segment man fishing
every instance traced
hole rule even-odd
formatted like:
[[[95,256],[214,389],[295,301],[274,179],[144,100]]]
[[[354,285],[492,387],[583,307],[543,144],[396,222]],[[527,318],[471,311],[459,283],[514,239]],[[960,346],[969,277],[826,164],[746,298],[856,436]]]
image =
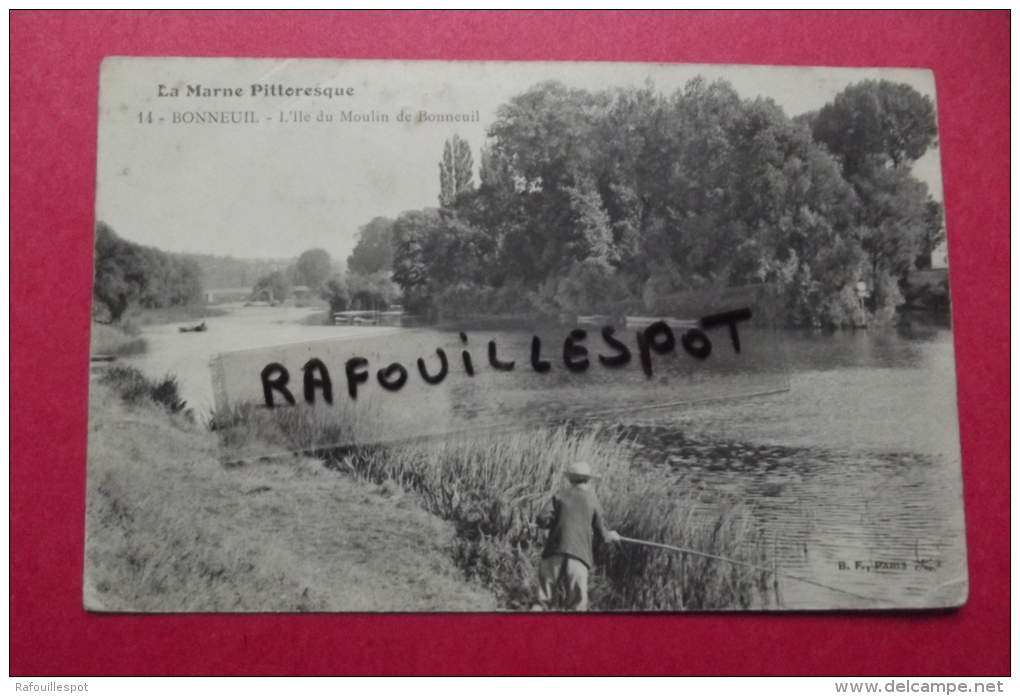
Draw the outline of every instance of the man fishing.
[[[576,462],[569,465],[563,473],[570,483],[550,499],[536,518],[537,526],[549,530],[538,572],[538,597],[531,610],[548,610],[553,608],[558,588],[563,596],[563,610],[586,611],[588,604],[588,575],[593,562],[592,537],[595,530],[604,542],[614,543],[620,540],[620,536],[605,526],[601,506],[589,483],[598,476],[592,474],[589,464],[585,462]]]

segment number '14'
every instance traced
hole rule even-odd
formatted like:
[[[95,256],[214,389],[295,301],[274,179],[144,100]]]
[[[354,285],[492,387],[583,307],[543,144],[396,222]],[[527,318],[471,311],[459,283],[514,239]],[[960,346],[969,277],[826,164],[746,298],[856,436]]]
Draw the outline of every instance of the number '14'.
[[[153,121],[152,112],[151,111],[147,112],[138,112],[138,120],[140,124],[145,123],[152,123]]]

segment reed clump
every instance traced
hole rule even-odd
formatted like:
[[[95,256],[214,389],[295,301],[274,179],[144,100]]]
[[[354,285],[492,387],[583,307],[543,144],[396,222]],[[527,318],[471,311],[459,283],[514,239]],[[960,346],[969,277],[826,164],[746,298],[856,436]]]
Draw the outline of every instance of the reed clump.
[[[162,379],[150,379],[138,369],[127,365],[113,365],[101,372],[98,379],[102,383],[110,385],[125,403],[135,405],[145,402],[151,402],[172,414],[177,414],[185,410],[186,402],[180,396],[176,378],[172,375],[167,375]]]
[[[609,476],[622,476],[629,460],[626,448],[597,428],[574,429],[562,427],[533,431],[483,432],[372,450],[365,456],[348,457],[349,467],[373,479],[390,479],[417,493],[426,509],[454,522],[458,532],[455,558],[467,574],[494,589],[508,608],[526,608],[534,598],[535,569],[546,534],[532,523],[540,509],[562,481],[561,472],[566,461],[586,460]]]
[[[605,496],[604,505],[606,516],[623,536],[688,549],[692,554],[628,543],[619,544],[600,557],[606,586],[601,595],[603,606],[608,609],[680,610],[738,609],[767,604],[773,576],[766,569],[771,561],[764,533],[754,521],[751,508],[734,497],[686,487],[683,479],[675,479],[664,491],[663,484],[638,475],[626,486]]]
[[[593,426],[498,432],[487,431],[400,443],[368,444],[352,409],[301,407],[267,409],[253,403],[217,412],[211,425],[235,451],[259,443],[317,456],[329,467],[381,484],[390,483],[415,493],[425,509],[456,524],[457,536],[454,557],[467,575],[494,589],[506,609],[527,609],[535,595],[536,570],[546,534],[532,523],[542,506],[564,482],[561,473],[568,462],[585,460],[603,476],[596,489],[610,527],[627,537],[672,545],[735,561],[739,564],[626,543],[596,548],[596,567],[591,578],[591,607],[603,610],[660,610],[744,608],[767,602],[770,574],[738,563],[767,567],[767,546],[747,506],[731,498],[686,486],[684,480],[669,473],[631,470],[631,444],[617,429]]]
[[[358,420],[352,408],[343,403],[332,406],[303,404],[271,408],[255,402],[243,402],[218,408],[212,413],[207,422],[208,428],[218,434],[225,457],[229,460],[238,460],[270,454],[296,453],[326,459],[340,448],[352,446],[359,439]]]

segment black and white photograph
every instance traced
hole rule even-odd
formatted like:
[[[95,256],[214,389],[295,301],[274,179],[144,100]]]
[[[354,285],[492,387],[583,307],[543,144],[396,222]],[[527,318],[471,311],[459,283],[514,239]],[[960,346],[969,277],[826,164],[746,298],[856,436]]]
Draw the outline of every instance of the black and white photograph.
[[[661,612],[938,609],[966,603],[968,580],[953,339],[935,81],[928,70],[679,64],[110,57],[101,68],[89,399],[84,606],[95,612]]]

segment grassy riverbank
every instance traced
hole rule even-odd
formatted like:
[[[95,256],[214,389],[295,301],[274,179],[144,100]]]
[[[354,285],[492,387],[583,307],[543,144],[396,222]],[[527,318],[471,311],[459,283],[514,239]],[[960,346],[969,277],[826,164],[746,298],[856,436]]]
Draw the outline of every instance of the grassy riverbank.
[[[624,536],[668,544],[748,564],[767,566],[766,545],[744,505],[727,497],[686,490],[681,479],[630,470],[630,444],[617,429],[566,427],[472,434],[403,444],[356,446],[358,417],[351,411],[301,407],[270,410],[251,404],[216,413],[205,427],[183,417],[173,378],[152,381],[131,367],[113,367],[93,383],[89,461],[89,607],[152,610],[480,610],[528,608],[535,594],[536,569],[545,534],[531,523],[540,508],[563,481],[560,471],[567,462],[585,460],[605,476],[596,487],[609,525]],[[768,573],[721,561],[629,544],[597,547],[590,600],[594,610],[658,610],[739,608],[762,605],[770,589]],[[405,582],[423,591],[399,592]]]
[[[223,466],[216,437],[205,428],[142,395],[129,404],[122,388],[137,381],[123,377],[106,384],[94,381],[90,388],[90,426],[87,489],[85,605],[96,611],[488,611],[498,608],[494,596],[464,579],[452,560],[456,544],[453,526],[424,511],[416,499],[391,485],[380,485],[327,471],[319,460],[294,456]],[[148,382],[154,390],[164,382]]]
[[[531,523],[541,506],[563,481],[560,473],[567,462],[585,460],[605,475],[597,490],[609,524],[626,537],[655,541],[762,567],[768,563],[764,536],[753,527],[748,507],[725,496],[687,490],[682,482],[661,471],[653,475],[629,470],[631,453],[628,442],[613,429],[565,427],[506,432],[486,432],[405,444],[358,446],[358,420],[351,410],[301,407],[270,410],[249,403],[214,415],[212,423],[220,434],[226,458],[256,455],[259,447],[264,451],[294,450],[321,458],[330,468],[379,485],[392,486],[412,493],[425,509],[456,525],[455,559],[464,572],[497,593],[502,608],[526,609],[534,598],[536,570],[545,534]],[[596,549],[596,569],[592,579],[592,608],[606,610],[656,610],[742,608],[765,603],[771,585],[768,573],[716,560],[628,544]]]

